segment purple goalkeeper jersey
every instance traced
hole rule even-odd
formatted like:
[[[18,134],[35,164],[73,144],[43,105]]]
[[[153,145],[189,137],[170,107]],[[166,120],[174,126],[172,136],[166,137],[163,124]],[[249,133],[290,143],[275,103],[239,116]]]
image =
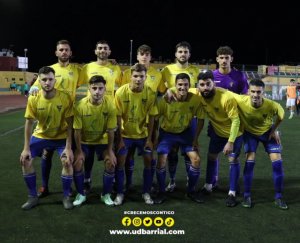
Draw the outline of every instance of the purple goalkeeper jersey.
[[[214,81],[216,85],[216,87],[220,87],[231,91],[238,94],[246,94],[248,91],[248,83],[245,75],[240,71],[233,69],[232,69],[230,73],[226,74],[221,74],[218,69],[213,71],[214,79]]]

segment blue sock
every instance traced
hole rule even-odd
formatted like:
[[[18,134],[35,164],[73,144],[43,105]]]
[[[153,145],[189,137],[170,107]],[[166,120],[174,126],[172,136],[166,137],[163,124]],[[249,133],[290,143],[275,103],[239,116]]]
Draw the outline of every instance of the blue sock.
[[[134,160],[132,159],[128,159],[130,160],[126,160],[125,165],[126,182],[126,184],[127,186],[132,185],[132,181],[134,166]]]
[[[28,189],[28,191],[29,195],[33,197],[37,197],[36,180],[36,174],[34,171],[33,173],[27,174],[23,174],[23,177],[25,182]]]
[[[91,175],[94,161],[93,159],[86,158],[84,162],[84,181],[89,181],[91,179]]]
[[[159,186],[159,192],[165,192],[165,189],[166,185],[165,187],[166,173],[166,168],[164,167],[159,169],[158,167],[156,170],[157,181]]]
[[[115,173],[114,172],[110,172],[106,170],[105,169],[103,176],[103,195],[108,194],[106,193],[111,193],[112,191],[113,182],[115,175]]]
[[[123,194],[123,190],[124,178],[124,168],[116,168],[115,175],[116,182],[117,188],[117,193]]]
[[[197,168],[191,165],[189,169],[188,176],[189,180],[188,181],[188,192],[193,192],[195,191],[195,187],[197,183],[200,176],[200,168],[201,167]]]
[[[74,180],[74,181],[77,192],[81,194],[81,195],[85,195],[84,190],[84,174],[82,170],[80,171],[74,171],[74,176],[73,174]]]
[[[41,169],[42,181],[42,185],[43,187],[48,189],[48,185],[49,181],[50,173],[52,165],[52,158],[53,152],[50,152],[46,155],[48,156],[42,155],[41,162]]]
[[[209,184],[213,184],[215,176],[215,171],[217,167],[218,160],[209,160],[208,158],[207,162],[206,177],[206,183]]]
[[[282,160],[278,160],[276,161],[272,161],[273,175],[273,181],[275,189],[275,199],[281,198],[282,197],[283,183],[283,178],[284,176],[282,164]]]
[[[65,175],[61,175],[63,189],[63,193],[64,197],[68,197],[70,193],[72,181],[73,181],[73,176]]]
[[[151,188],[153,179],[152,176],[151,168],[144,168],[143,173],[143,193],[150,193]]]
[[[170,152],[168,155],[168,169],[171,182],[172,183],[176,182],[175,181],[176,172],[177,168],[178,160],[178,154],[173,152]]]
[[[245,164],[243,175],[244,179],[244,197],[250,197],[251,195],[251,189],[253,177],[253,173],[255,164],[255,160],[247,160]]]
[[[155,175],[157,160],[156,159],[152,159],[151,162],[151,175],[153,179],[154,173]]]
[[[213,178],[212,186],[215,187],[213,186],[217,186],[218,181],[219,167],[219,161],[217,158],[216,163],[214,166],[213,173],[214,173]]]
[[[240,163],[238,162],[232,163],[231,161],[230,166],[230,190],[233,191],[237,191],[238,182],[240,171]]]
[[[185,154],[184,158],[185,162],[186,173],[188,174],[190,169],[191,163],[190,158]]]

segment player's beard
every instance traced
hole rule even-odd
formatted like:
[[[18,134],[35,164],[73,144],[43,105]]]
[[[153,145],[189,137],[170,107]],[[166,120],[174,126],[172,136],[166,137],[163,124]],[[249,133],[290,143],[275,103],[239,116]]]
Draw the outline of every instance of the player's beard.
[[[201,94],[203,98],[207,99],[212,98],[215,94],[215,89],[213,89],[209,91],[200,91]]]
[[[97,56],[97,58],[101,60],[102,61],[104,61],[108,59],[108,55],[104,54],[100,54],[100,52]]]
[[[42,87],[42,90],[47,93],[49,94],[54,91],[54,85],[52,88],[48,87]]]
[[[70,56],[66,56],[68,57],[60,57],[58,58],[61,63],[66,63],[70,61]]]
[[[183,61],[179,59],[177,59],[177,62],[181,64],[182,65],[187,64],[188,63],[188,59],[184,59]]]

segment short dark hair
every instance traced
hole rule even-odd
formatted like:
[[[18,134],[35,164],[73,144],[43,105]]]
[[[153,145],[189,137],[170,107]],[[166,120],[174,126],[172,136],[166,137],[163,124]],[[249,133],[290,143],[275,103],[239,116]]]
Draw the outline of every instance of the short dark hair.
[[[89,84],[102,83],[105,85],[106,85],[106,81],[103,76],[99,75],[95,75],[91,77],[89,81]]]
[[[264,83],[261,79],[258,78],[250,80],[249,85],[250,86],[254,86],[263,87],[264,89],[265,85]]]
[[[38,74],[39,75],[44,74],[48,74],[52,72],[55,76],[55,70],[51,67],[47,66],[43,66],[45,67],[40,68]]]
[[[57,41],[56,46],[60,45],[61,44],[66,44],[70,46],[71,46],[70,42],[67,40],[64,39],[62,40]]]
[[[186,73],[180,73],[176,75],[175,80],[176,85],[178,83],[176,82],[180,79],[187,79],[189,82],[190,85],[190,76]]]
[[[176,46],[176,48],[175,50],[176,52],[179,47],[183,47],[189,49],[190,53],[191,51],[191,45],[186,41],[183,41],[179,42]]]
[[[146,66],[142,64],[137,63],[130,68],[131,72],[131,75],[134,71],[138,72],[142,72],[143,71],[147,72],[147,70]]]
[[[290,82],[295,82],[297,80],[293,79],[290,79]]]
[[[105,40],[101,40],[96,43],[96,47],[95,48],[97,49],[98,44],[105,44],[109,46],[110,47],[109,43],[107,43],[109,42]]]
[[[204,71],[200,72],[197,78],[198,82],[200,80],[205,80],[209,79],[214,80],[213,72],[210,70],[206,70],[208,71]]]
[[[231,47],[227,46],[220,46],[217,50],[217,56],[222,55],[228,55],[233,56],[233,49],[232,51]]]
[[[139,46],[137,50],[137,53],[141,52],[142,53],[146,53],[147,52],[151,53],[151,47],[145,44],[144,44],[140,46]]]

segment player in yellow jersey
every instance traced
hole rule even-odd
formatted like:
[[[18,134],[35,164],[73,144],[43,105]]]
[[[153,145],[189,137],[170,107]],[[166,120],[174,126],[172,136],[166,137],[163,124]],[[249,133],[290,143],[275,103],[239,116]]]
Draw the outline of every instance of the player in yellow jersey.
[[[195,188],[200,175],[200,157],[198,153],[198,138],[201,127],[197,128],[198,133],[195,135],[191,125],[194,117],[203,118],[202,110],[200,106],[200,97],[187,91],[190,89],[190,76],[184,72],[176,75],[175,85],[176,89],[174,94],[176,97],[176,101],[168,104],[165,99],[161,99],[158,105],[160,123],[159,138],[157,151],[158,155],[158,161],[156,173],[159,186],[159,192],[157,198],[155,199],[155,203],[162,203],[166,198],[165,194],[166,164],[168,155],[174,145],[179,145],[182,152],[187,154],[191,161],[191,165],[187,169],[188,180],[187,195],[194,201],[200,203],[204,202],[200,194],[196,192]],[[203,126],[202,122],[199,126]]]
[[[144,45],[139,46],[137,50],[137,57],[138,63],[145,65],[147,69],[147,77],[145,83],[148,86],[155,92],[157,92],[158,88],[158,86],[161,82],[162,76],[161,72],[156,69],[152,66],[150,62],[152,57],[151,54],[151,47],[147,45],[143,44]],[[130,83],[131,79],[131,72],[130,68],[126,69],[123,73],[121,85],[125,84]]]
[[[62,163],[62,173],[63,195],[64,193],[63,204],[65,209],[71,209],[73,206],[69,197],[70,189],[73,178],[73,153],[71,147],[73,107],[73,103],[71,98],[67,93],[54,89],[55,81],[55,71],[50,67],[42,67],[39,71],[39,80],[41,87],[41,89],[36,96],[30,96],[28,100],[25,116],[26,120],[25,127],[25,131],[24,148],[20,157],[20,161],[22,166],[23,176],[29,191],[29,197],[27,202],[22,207],[25,211],[37,205],[38,201],[36,186],[36,174],[33,165],[33,159],[37,156],[41,156],[44,149],[57,150],[60,156]],[[32,129],[36,119],[38,123],[32,135]]]
[[[117,126],[116,110],[113,104],[111,103],[109,98],[105,96],[105,87],[106,81],[102,76],[96,75],[89,80],[89,89],[90,95],[77,102],[75,106],[73,127],[75,131],[74,133],[76,145],[75,162],[84,161],[85,173],[85,180],[88,180],[91,184],[91,173],[94,160],[95,151],[99,160],[104,160],[105,164],[105,169],[103,175],[103,192],[101,195],[101,199],[107,206],[113,206],[114,204],[111,198],[112,185],[113,181],[116,162],[116,158],[113,150],[114,136],[114,132]],[[108,136],[104,136],[107,132]]]
[[[244,147],[246,155],[246,161],[244,169],[244,199],[242,206],[248,208],[252,208],[251,192],[251,188],[253,177],[253,169],[254,171],[256,153],[259,142],[263,144],[266,152],[268,153],[272,163],[273,175],[273,179],[275,191],[275,206],[284,210],[289,208],[282,198],[283,184],[283,178],[284,176],[282,163],[280,138],[277,129],[284,117],[284,109],[277,102],[264,98],[264,89],[265,85],[263,81],[259,79],[250,80],[249,87],[249,95],[235,95],[237,102],[241,121],[244,127],[244,132],[243,136],[244,142]]]
[[[213,167],[218,159],[219,153],[223,151],[224,155],[228,156],[230,167],[230,173],[229,177],[230,183],[228,197],[226,200],[226,206],[233,207],[237,205],[236,194],[240,169],[239,156],[242,143],[242,133],[240,127],[240,122],[236,100],[235,100],[232,92],[219,88],[215,88],[214,77],[211,71],[198,74],[198,89],[201,100],[201,105],[206,114],[211,124],[209,131],[210,138],[207,159],[208,168]],[[206,176],[206,182],[201,191],[206,194],[210,193],[212,190],[212,185],[215,173],[212,170],[208,169]]]
[[[81,67],[77,64],[69,62],[72,56],[72,52],[70,42],[67,40],[59,40],[56,45],[56,49],[55,54],[58,59],[58,62],[50,66],[55,70],[55,77],[56,81],[55,88],[69,93],[74,100],[76,95],[76,90],[79,86],[79,78]],[[39,80],[37,79],[31,88],[31,93],[36,89],[40,89]]]
[[[58,62],[50,66],[55,70],[55,80],[56,78],[55,88],[62,91],[69,93],[74,102],[76,94],[76,90],[79,86],[78,82],[81,69],[79,65],[70,62],[72,56],[71,43],[67,40],[59,40],[56,45],[56,49],[55,54],[58,59]],[[38,194],[40,198],[47,196],[49,193],[49,186],[48,188],[50,174],[52,163],[51,163],[54,151],[44,150],[43,155],[41,160],[42,174],[42,185],[39,189]],[[37,90],[41,88],[38,78],[31,88],[29,92],[32,94],[38,91]]]
[[[150,63],[152,57],[151,54],[151,47],[147,45],[143,44],[143,45],[139,46],[137,50],[137,57],[138,63],[145,65],[147,69],[147,77],[145,81],[145,85],[149,86],[156,94],[158,86],[160,84],[162,76],[160,71],[156,70]],[[128,155],[126,159],[125,167],[126,181],[126,191],[129,191],[132,187],[132,178],[134,167],[134,156],[135,150],[131,151],[128,151]],[[131,70],[130,68],[126,70],[125,70],[122,77],[122,85],[129,83],[130,83],[131,79]],[[151,166],[153,175],[155,173],[156,163],[156,159],[152,159]]]
[[[111,50],[109,44],[106,40],[102,40],[97,42],[95,50],[95,54],[97,57],[97,61],[84,65],[79,79],[79,85],[87,84],[91,77],[95,75],[99,75],[103,76],[106,81],[106,94],[104,95],[111,97],[112,103],[114,96],[114,92],[117,87],[120,87],[121,83],[122,74],[120,66],[111,63],[108,58],[111,54]]]
[[[199,73],[199,68],[196,66],[189,63],[189,60],[191,56],[191,46],[187,41],[182,41],[177,44],[175,50],[175,56],[176,60],[174,64],[167,65],[162,71],[162,80],[158,88],[159,92],[164,93],[166,92],[167,88],[175,87],[175,78],[177,74],[182,73],[187,73],[190,77],[190,81],[191,87],[195,87],[197,83],[197,77]],[[168,168],[170,179],[170,181],[166,189],[169,192],[173,192],[176,186],[175,181],[175,177],[177,168],[178,160],[178,148],[175,147],[170,153],[168,157]],[[185,154],[185,159],[186,167],[188,168],[190,164],[189,158]]]
[[[145,66],[141,64],[135,64],[131,69],[131,82],[120,87],[117,91],[115,97],[115,104],[117,109],[118,135],[116,145],[117,143],[117,162],[116,175],[117,195],[115,199],[115,205],[122,205],[124,198],[123,186],[124,180],[124,167],[126,158],[128,151],[137,148],[139,152],[143,155],[144,161],[144,167],[143,176],[144,180],[143,185],[143,192],[142,196],[146,204],[153,204],[153,201],[150,195],[150,191],[152,183],[153,177],[151,170],[152,148],[153,150],[152,136],[154,116],[158,114],[156,103],[156,93],[152,91],[150,87],[144,85],[147,70]]]

